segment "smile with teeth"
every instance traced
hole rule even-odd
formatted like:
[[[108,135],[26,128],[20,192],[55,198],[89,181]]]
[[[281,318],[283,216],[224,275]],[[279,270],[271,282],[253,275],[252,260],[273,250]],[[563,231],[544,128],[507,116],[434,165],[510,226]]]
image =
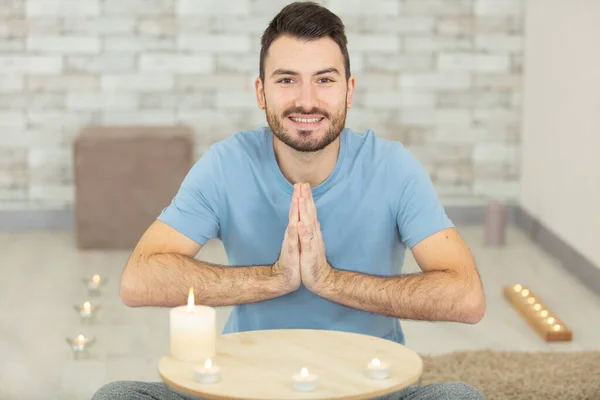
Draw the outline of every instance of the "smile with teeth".
[[[294,122],[309,123],[313,123],[318,122],[324,119],[324,117],[316,118],[309,118],[311,119],[306,118],[302,118],[290,117]]]

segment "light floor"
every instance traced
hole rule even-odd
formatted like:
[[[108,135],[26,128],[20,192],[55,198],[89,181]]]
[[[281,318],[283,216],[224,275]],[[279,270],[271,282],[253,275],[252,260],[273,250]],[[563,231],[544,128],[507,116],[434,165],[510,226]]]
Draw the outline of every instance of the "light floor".
[[[75,249],[73,232],[0,233],[0,398],[17,400],[88,399],[104,383],[116,380],[158,380],[157,361],[168,349],[168,309],[129,309],[121,304],[118,295],[118,281],[129,252],[79,251]],[[465,227],[459,229],[475,254],[487,294],[487,315],[478,325],[405,321],[403,325],[407,338],[407,346],[423,354],[436,354],[468,349],[550,350],[564,351],[600,349],[600,299],[563,271],[556,261],[531,243],[520,231],[509,229],[507,245],[501,248],[482,247],[482,227]],[[502,296],[502,287],[516,283],[528,284],[536,294],[574,330],[574,341],[566,343],[545,343],[507,303]],[[81,333],[98,338],[89,359],[75,360],[64,338]],[[82,325],[73,307],[89,299],[101,306],[98,322],[88,326]],[[109,279],[101,296],[90,298],[81,280],[95,273],[105,275]],[[226,260],[220,242],[211,242],[201,251],[199,258],[222,263]],[[229,309],[220,309],[218,315],[218,329],[223,328]],[[417,267],[409,254],[404,271],[415,271]]]

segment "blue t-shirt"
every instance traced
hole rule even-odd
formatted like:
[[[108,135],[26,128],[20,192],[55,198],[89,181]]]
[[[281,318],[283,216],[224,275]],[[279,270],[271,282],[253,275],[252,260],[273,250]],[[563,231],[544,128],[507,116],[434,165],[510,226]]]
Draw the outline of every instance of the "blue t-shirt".
[[[378,138],[372,130],[359,134],[347,128],[341,132],[339,157],[332,173],[322,184],[312,189],[328,260],[334,268],[381,276],[399,275],[402,269],[405,251],[432,234],[453,226],[440,202],[428,175],[417,160],[401,143]],[[290,208],[293,186],[280,171],[274,154],[272,130],[265,128],[239,132],[224,140],[212,145],[190,170],[172,201],[157,218],[203,246],[211,238],[219,238],[223,242],[230,266],[271,265],[278,259]],[[286,295],[266,301],[234,306],[223,333],[269,329],[326,329],[361,333],[392,340],[404,345],[405,341],[398,319],[347,307],[318,296],[302,285],[299,289]]]

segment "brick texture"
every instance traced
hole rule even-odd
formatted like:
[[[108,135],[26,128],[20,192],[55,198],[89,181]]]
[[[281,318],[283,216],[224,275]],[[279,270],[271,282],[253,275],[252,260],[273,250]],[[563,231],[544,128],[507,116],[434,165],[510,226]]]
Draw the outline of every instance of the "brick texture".
[[[265,124],[264,112],[257,110],[253,84],[258,71],[260,36],[270,20],[289,0],[18,0],[0,10],[0,203],[23,209],[70,207],[74,203],[72,152],[73,138],[88,124],[186,124],[194,130],[197,156],[212,144],[240,130]],[[357,79],[355,102],[347,117],[347,125],[357,130],[373,129],[381,137],[401,142],[417,156],[431,176],[443,200],[503,194],[509,197],[518,195],[523,57],[523,0],[317,0],[338,14],[346,24],[353,73]]]

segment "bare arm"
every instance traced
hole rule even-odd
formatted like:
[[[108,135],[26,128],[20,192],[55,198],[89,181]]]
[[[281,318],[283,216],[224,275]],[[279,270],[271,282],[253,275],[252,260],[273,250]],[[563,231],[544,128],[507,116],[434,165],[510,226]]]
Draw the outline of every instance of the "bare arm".
[[[454,228],[450,228],[433,235],[413,247],[412,252],[423,273],[396,277],[380,277],[354,272],[332,269],[317,293],[332,301],[354,308],[398,318],[435,321],[451,321],[475,324],[481,320],[485,311],[485,298],[481,282],[472,255],[463,240]]]
[[[281,276],[273,272],[272,266],[246,266],[239,268],[203,262],[194,259],[202,246],[160,221],[155,221],[145,233],[131,255],[124,269],[121,280],[120,295],[124,303],[129,307],[152,306],[172,307],[186,304],[190,286],[194,289],[195,303],[212,306],[224,306],[257,302],[281,296],[289,292]]]

